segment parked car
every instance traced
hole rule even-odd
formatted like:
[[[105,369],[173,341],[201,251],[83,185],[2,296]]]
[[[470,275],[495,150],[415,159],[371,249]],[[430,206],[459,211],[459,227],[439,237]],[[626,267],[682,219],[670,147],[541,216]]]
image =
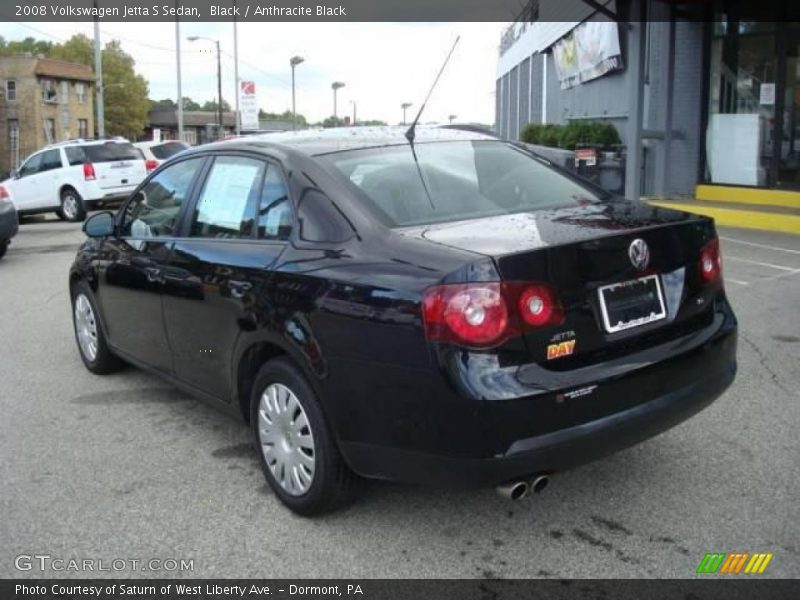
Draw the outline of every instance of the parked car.
[[[11,239],[17,234],[18,228],[18,218],[16,210],[10,199],[8,191],[0,184],[0,259],[4,256],[10,244]]]
[[[164,141],[147,141],[134,143],[134,146],[139,149],[142,153],[146,162],[146,167],[149,172],[158,167],[161,163],[187,149],[191,146],[178,140],[166,140]]]
[[[735,380],[737,323],[723,286],[719,245],[712,219],[620,199],[555,168],[517,144],[472,132],[419,129],[413,148],[398,129],[342,129],[256,136],[189,149],[152,174],[117,213],[97,213],[83,225],[87,236],[68,275],[77,343],[84,365],[95,374],[111,373],[125,361],[159,374],[183,389],[248,419],[265,477],[279,499],[296,512],[308,515],[331,509],[348,498],[353,473],[366,477],[438,485],[495,485],[508,496],[519,497],[544,486],[549,475],[644,440],[688,418],[718,397]]]
[[[87,213],[95,204],[124,200],[148,174],[141,154],[127,140],[114,138],[105,140],[89,141],[81,139],[65,141],[50,145],[29,156],[12,176],[2,183],[21,216],[54,211],[61,219],[69,221],[82,221]]]

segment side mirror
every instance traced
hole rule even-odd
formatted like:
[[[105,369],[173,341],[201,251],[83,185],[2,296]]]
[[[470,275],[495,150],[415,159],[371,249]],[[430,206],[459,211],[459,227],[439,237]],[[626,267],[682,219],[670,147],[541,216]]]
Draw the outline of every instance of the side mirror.
[[[108,237],[114,235],[115,231],[115,221],[113,213],[105,211],[95,214],[88,218],[83,225],[83,231],[88,237],[97,238]]]

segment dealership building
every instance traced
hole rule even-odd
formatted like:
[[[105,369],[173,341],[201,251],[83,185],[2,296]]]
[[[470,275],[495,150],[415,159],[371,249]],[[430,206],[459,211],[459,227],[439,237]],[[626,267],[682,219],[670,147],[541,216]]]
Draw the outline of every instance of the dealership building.
[[[800,3],[796,0],[766,0],[754,11],[755,3],[733,0],[684,1],[676,0],[531,0],[502,36],[496,82],[496,131],[502,136],[517,140],[525,123],[564,123],[579,120],[611,122],[617,129],[625,147],[625,192],[627,196],[689,197],[725,186],[750,189],[800,190]]]

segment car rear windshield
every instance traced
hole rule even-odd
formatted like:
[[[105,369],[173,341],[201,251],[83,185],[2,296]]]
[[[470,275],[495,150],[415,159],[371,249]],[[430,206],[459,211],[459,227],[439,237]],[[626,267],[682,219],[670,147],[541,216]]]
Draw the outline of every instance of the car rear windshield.
[[[97,163],[108,162],[113,162],[127,160],[142,160],[142,155],[132,144],[128,143],[113,142],[101,144],[82,146],[80,148],[83,152],[85,156],[85,162]]]
[[[171,142],[163,144],[151,146],[150,150],[155,157],[160,160],[165,160],[177,154],[187,148],[187,146],[179,142]]]
[[[403,145],[333,153],[320,157],[332,164],[363,192],[374,212],[390,227],[400,227],[591,204],[601,201],[607,195],[549,167],[546,162],[508,143],[500,141],[421,142],[414,146],[417,158],[416,164],[410,145]]]

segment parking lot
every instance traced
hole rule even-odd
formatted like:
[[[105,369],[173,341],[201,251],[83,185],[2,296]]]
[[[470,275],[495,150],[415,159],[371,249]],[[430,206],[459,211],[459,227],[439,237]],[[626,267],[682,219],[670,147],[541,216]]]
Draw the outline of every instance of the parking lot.
[[[311,521],[292,515],[273,497],[261,475],[246,425],[177,391],[159,379],[132,368],[112,376],[96,377],[84,369],[73,339],[66,274],[82,235],[79,226],[46,218],[24,223],[0,266],[0,534],[0,577],[87,576],[79,572],[18,571],[13,563],[19,554],[44,554],[63,559],[192,559],[194,577],[503,577],[691,577],[706,552],[774,552],[766,577],[798,577],[800,566],[800,237],[743,230],[721,230],[726,286],[740,321],[739,374],[734,386],[706,411],[655,439],[598,462],[555,476],[543,494],[514,503],[500,498],[494,491],[448,492],[383,483],[368,483],[359,501],[344,511]],[[173,576],[181,573],[124,570],[102,576]]]

